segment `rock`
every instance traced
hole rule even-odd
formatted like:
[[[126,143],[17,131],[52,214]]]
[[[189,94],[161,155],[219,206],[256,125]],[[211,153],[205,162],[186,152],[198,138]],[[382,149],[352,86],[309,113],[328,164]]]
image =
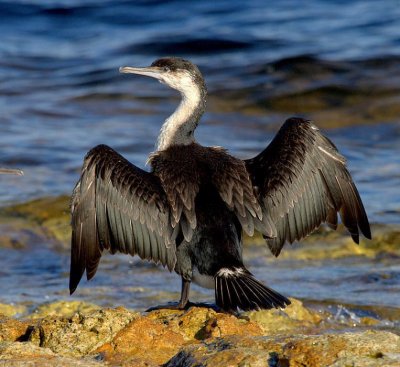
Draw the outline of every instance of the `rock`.
[[[23,218],[20,218],[4,215],[4,213],[0,213],[0,248],[19,249],[24,249],[36,244],[42,244],[46,238],[45,231],[36,224],[30,222]]]
[[[312,311],[303,306],[301,301],[291,298],[291,305],[290,305],[284,309],[276,309],[255,311],[244,313],[242,317],[247,317],[262,328],[264,335],[275,335],[285,333],[292,330],[301,330],[305,333],[308,328],[312,332],[323,319],[322,315],[314,311]]]
[[[26,322],[17,320],[1,315],[0,316],[0,342],[9,341],[15,341],[24,339],[26,333],[30,323]]]
[[[70,367],[78,366],[93,367],[102,365],[91,358],[87,358],[79,360],[72,358],[58,356],[53,352],[50,349],[37,346],[31,343],[25,342],[0,342],[0,366],[25,367],[27,366],[32,367],[53,367],[72,366]]]
[[[240,337],[234,336],[214,341],[204,341],[196,345],[190,345],[184,348],[169,361],[165,365],[165,367],[180,367],[211,366],[215,367],[238,366],[260,366],[289,367],[311,366],[315,367],[324,366],[400,366],[400,336],[384,331],[364,331],[362,332],[347,332],[339,334],[328,334],[307,336],[301,335],[278,337]]]
[[[131,312],[121,307],[113,309],[100,309],[87,314],[76,313],[73,317],[69,318],[47,317],[34,326],[28,340],[32,343],[38,346],[49,348],[55,353],[65,356],[74,356],[79,357],[93,352],[99,347],[106,343],[110,342],[118,332],[140,315],[137,313]]]
[[[86,314],[99,309],[100,307],[94,304],[85,302],[77,301],[58,301],[56,302],[43,304],[38,307],[28,318],[35,319],[44,318],[50,316],[67,317],[72,317],[75,313]]]
[[[136,319],[130,324],[119,332],[109,345],[104,346],[98,350],[104,353],[105,359],[113,365],[128,361],[133,366],[144,366],[147,362],[151,365],[159,365],[166,362],[176,354],[182,346],[191,343],[197,344],[202,340],[224,337],[228,335],[262,335],[262,329],[254,323],[225,313],[218,313],[211,309],[194,307],[187,311],[167,310],[154,311],[145,316]]]
[[[64,195],[57,197],[46,197],[15,205],[2,209],[2,217],[15,217],[24,220],[26,228],[34,228],[34,234],[38,230],[35,226],[42,230],[47,237],[52,239],[65,246],[69,245],[71,232],[70,223],[69,196]]]
[[[5,316],[12,317],[10,316],[20,315],[26,313],[27,309],[26,306],[23,305],[7,304],[0,303],[0,314]]]
[[[45,197],[33,200],[23,203],[10,206],[4,209],[5,213],[9,214],[23,217],[28,218],[39,223],[43,223],[48,220],[55,218],[60,218],[64,217],[66,220],[69,215],[69,205],[70,197],[65,195],[55,197]]]
[[[391,258],[396,257],[400,257],[400,230],[398,225],[375,225],[371,228],[373,239],[369,240],[361,236],[359,246],[354,242],[341,224],[336,232],[324,227],[319,228],[316,232],[299,242],[295,242],[292,246],[286,246],[278,257],[283,260],[302,260],[306,261],[315,260],[323,260],[327,259],[331,260],[349,257],[359,256],[373,259],[386,256]],[[260,239],[256,239],[255,244],[262,243]],[[326,250],[329,246],[329,251]]]
[[[362,245],[363,248],[370,253],[386,254],[392,257],[400,257],[400,229],[398,225],[387,225],[377,224],[372,227],[373,232],[373,236],[372,240],[363,242]]]
[[[96,306],[78,302],[58,302],[42,306],[34,316],[43,318],[20,321],[3,316],[0,320],[0,366],[22,366],[26,365],[41,366],[97,366],[101,360],[102,365],[141,367],[172,366],[188,367],[193,366],[274,366],[278,367],[323,366],[400,366],[400,337],[388,331],[365,330],[369,322],[362,323],[349,332],[349,326],[341,323],[337,325],[324,314],[310,310],[297,300],[291,298],[292,304],[284,310],[266,310],[243,313],[238,316],[217,312],[212,309],[201,307],[193,307],[188,310],[159,310],[143,314],[132,312],[120,307],[113,309],[90,309]],[[72,317],[53,315],[60,313],[66,315],[79,309]]]

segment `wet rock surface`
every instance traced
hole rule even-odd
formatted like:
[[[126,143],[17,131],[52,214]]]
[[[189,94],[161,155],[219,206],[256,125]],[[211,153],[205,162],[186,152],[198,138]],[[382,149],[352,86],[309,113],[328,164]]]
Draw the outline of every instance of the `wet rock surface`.
[[[36,243],[52,241],[60,246],[67,247],[70,240],[70,215],[69,204],[70,198],[65,195],[55,197],[46,197],[7,207],[0,210],[0,227],[1,231],[0,240],[0,248],[25,248],[31,246]]]
[[[55,197],[46,197],[34,200],[0,209],[0,248],[24,248],[33,243],[53,241],[58,246],[69,251],[70,236],[71,232],[70,221],[69,197],[65,195]],[[362,237],[359,245],[355,244],[341,224],[336,232],[324,227],[300,242],[296,242],[291,246],[286,246],[285,250],[280,254],[279,258],[305,260],[337,259],[350,256],[364,256],[370,258],[385,255],[400,257],[400,229],[398,225],[392,225],[372,224],[373,240],[367,240]],[[244,240],[245,244],[266,246],[265,241],[261,236],[249,237],[245,235]],[[329,252],[325,245],[329,242]]]
[[[280,366],[400,366],[400,336],[387,330],[372,330],[362,324],[357,327],[333,320],[328,313],[308,308],[299,301],[292,298],[292,304],[284,310],[266,310],[243,313],[236,315],[221,313],[205,307],[193,307],[185,311],[171,310],[159,310],[141,314],[121,307],[93,309],[93,305],[56,303],[50,304],[20,321],[3,315],[0,319],[0,366],[23,366],[25,362],[35,366],[95,366],[99,365],[126,366],[221,366]],[[64,309],[80,311],[70,316],[63,316]],[[60,315],[55,315],[54,310],[60,310]]]

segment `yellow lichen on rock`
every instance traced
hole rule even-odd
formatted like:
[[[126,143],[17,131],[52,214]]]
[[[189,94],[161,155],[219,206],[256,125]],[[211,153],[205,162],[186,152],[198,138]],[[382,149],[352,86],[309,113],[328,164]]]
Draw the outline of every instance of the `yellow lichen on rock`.
[[[86,314],[99,309],[100,307],[94,304],[80,301],[56,301],[58,302],[47,303],[40,305],[28,318],[35,319],[44,318],[50,316],[65,317],[72,317],[75,313]]]
[[[0,315],[8,316],[9,317],[14,316],[20,314],[24,314],[27,310],[26,306],[17,304],[8,304],[0,303]]]
[[[93,352],[99,347],[113,339],[116,334],[133,320],[139,316],[139,313],[131,312],[121,307],[113,309],[100,309],[87,314],[76,313],[71,318],[55,317],[50,316],[38,322],[33,328],[29,336],[29,341],[33,344],[49,348],[54,352],[62,355],[79,357]]]
[[[284,334],[291,330],[302,330],[306,332],[305,328],[313,330],[323,319],[320,314],[305,307],[303,305],[301,301],[291,298],[291,304],[284,309],[277,309],[254,311],[245,313],[244,316],[246,316],[252,321],[261,327],[265,335],[271,335]]]
[[[22,366],[29,360],[33,366],[56,366],[69,365],[86,366],[98,365],[101,359],[103,365],[142,367],[153,367],[162,365],[170,367],[203,365],[216,367],[237,366],[278,366],[285,367],[316,366],[400,366],[400,336],[386,331],[365,331],[365,322],[350,332],[348,326],[340,324],[338,329],[325,315],[307,308],[299,300],[291,299],[292,304],[284,310],[266,310],[243,313],[238,316],[219,312],[203,307],[193,307],[188,310],[160,310],[141,314],[118,307],[114,309],[105,308],[90,310],[90,306],[76,302],[57,302],[43,307],[39,314],[43,318],[20,321],[3,316],[0,320],[0,360],[6,361],[4,365]],[[55,311],[64,314],[77,309],[82,310],[70,317],[52,315]]]
[[[1,315],[0,316],[0,342],[11,341],[15,341],[23,339],[23,338],[26,333],[29,326],[28,322],[21,321]]]

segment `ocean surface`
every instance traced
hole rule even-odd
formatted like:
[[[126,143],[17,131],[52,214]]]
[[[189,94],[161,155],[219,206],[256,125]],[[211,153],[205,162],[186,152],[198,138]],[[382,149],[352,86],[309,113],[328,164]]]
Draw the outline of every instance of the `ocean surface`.
[[[322,0],[266,2],[262,0],[246,1],[169,1],[15,0],[0,2],[0,167],[23,169],[24,177],[0,176],[0,207],[46,196],[72,193],[84,156],[93,145],[106,143],[143,168],[148,155],[152,151],[161,125],[180,100],[177,93],[151,79],[118,73],[119,66],[146,66],[159,57],[171,55],[187,58],[198,64],[205,77],[209,93],[207,110],[195,135],[201,144],[223,146],[236,156],[246,158],[254,156],[268,144],[286,118],[296,115],[312,119],[348,159],[349,168],[359,189],[371,222],[400,224],[400,4],[399,0],[367,1],[346,0],[326,1]],[[46,278],[47,296],[53,298],[64,293],[68,271],[68,254],[54,253],[44,246],[27,255],[20,251],[7,250],[0,260],[0,265],[10,281],[0,287],[3,301],[18,302],[26,297],[37,302],[37,282]],[[111,284],[120,284],[107,296],[125,302],[134,288],[144,295],[128,305],[146,308],[146,300],[160,293],[170,278],[177,291],[179,284],[174,276],[153,276],[154,267],[142,266],[132,283],[111,277],[116,266],[128,267],[130,272],[140,266],[130,267],[127,260],[119,266],[122,257],[108,257],[103,272],[96,275],[97,286],[110,293]],[[259,274],[261,279],[269,279],[293,296],[313,299],[327,298],[327,292],[301,293],[303,288],[290,285],[293,279],[308,281],[342,274],[347,265],[326,265],[320,264],[304,276],[301,270],[289,272],[288,279],[273,271],[275,264]],[[331,285],[332,298],[342,302],[353,302],[356,296],[350,282],[345,289]],[[366,263],[351,267],[350,272],[358,269],[360,274],[371,265]],[[399,307],[392,290],[385,302]],[[140,291],[147,273],[146,284],[154,294]],[[399,275],[399,266],[389,269]],[[367,299],[374,300],[372,290]]]

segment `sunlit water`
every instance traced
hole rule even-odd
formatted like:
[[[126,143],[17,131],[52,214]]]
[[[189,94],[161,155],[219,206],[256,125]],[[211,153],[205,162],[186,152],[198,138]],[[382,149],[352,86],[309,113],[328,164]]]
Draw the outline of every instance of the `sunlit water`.
[[[1,176],[0,203],[4,205],[44,196],[70,193],[78,177],[83,157],[90,148],[99,143],[108,143],[141,168],[152,150],[161,124],[178,102],[178,96],[153,80],[118,74],[118,67],[124,65],[148,65],[159,56],[176,55],[189,58],[198,64],[205,75],[210,94],[208,110],[197,131],[197,139],[201,144],[225,146],[233,154],[245,158],[253,156],[265,147],[289,113],[267,102],[289,97],[294,93],[331,92],[324,101],[330,109],[341,108],[342,95],[381,99],[393,106],[400,95],[400,9],[398,1],[369,2],[311,0],[300,7],[297,1],[270,2],[266,8],[264,1],[187,2],[183,7],[179,1],[59,1],[0,1],[0,106],[1,166],[24,169],[24,177]],[[250,260],[250,267],[259,278],[286,295],[313,300],[326,300],[363,305],[380,305],[400,307],[398,287],[400,270],[394,261],[362,261],[289,262],[278,259]],[[400,118],[392,117],[365,124],[338,123],[323,129],[348,159],[349,167],[359,189],[371,222],[400,224]],[[179,297],[180,281],[175,275],[125,256],[105,257],[93,282],[81,286],[73,297],[108,305],[120,304],[141,309]],[[61,298],[70,299],[67,293],[69,253],[54,251],[49,244],[37,244],[26,250],[1,250],[0,265],[1,273],[0,293],[2,302],[22,302],[34,305],[42,302]],[[193,300],[213,300],[213,294],[194,286]],[[290,111],[308,114],[301,103],[299,107]],[[369,116],[367,111],[354,110],[355,114]],[[325,126],[324,121],[315,121],[317,125]],[[387,105],[382,104],[383,117]]]

